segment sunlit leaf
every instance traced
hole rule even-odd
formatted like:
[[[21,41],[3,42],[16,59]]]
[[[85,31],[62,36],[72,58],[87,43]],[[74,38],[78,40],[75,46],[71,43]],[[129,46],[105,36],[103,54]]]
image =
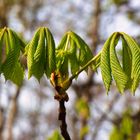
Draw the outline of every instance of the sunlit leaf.
[[[54,72],[56,67],[55,56],[55,45],[53,37],[51,33],[48,28],[42,27],[35,32],[35,34],[32,39],[26,47],[25,50],[26,50],[27,58],[28,71],[28,75],[29,79],[32,75],[35,76],[39,81],[45,72],[48,78],[49,78],[52,72]]]
[[[46,73],[49,78],[50,76],[50,74],[55,71],[56,67],[56,63],[55,52],[55,43],[52,35],[48,28],[45,28],[46,42]]]
[[[121,93],[123,93],[127,83],[128,79],[127,75],[126,75],[121,66],[116,53],[115,47],[117,44],[118,40],[117,35],[118,35],[116,32],[112,38],[110,45],[110,59],[111,71],[116,83],[116,85]]]
[[[132,65],[132,56],[131,51],[126,42],[123,38],[122,41],[122,45],[123,49],[122,54],[122,59],[123,71],[124,69],[126,76],[127,74],[128,80],[128,84],[127,82],[126,88],[129,88],[127,89],[131,88],[132,81],[131,77]]]
[[[67,73],[68,71],[68,74],[64,73],[67,75],[71,75],[71,74],[73,75],[83,66],[93,57],[92,53],[88,46],[81,37],[76,34],[73,32],[67,32],[69,33],[65,34],[57,48],[56,52],[57,68],[57,69],[59,72],[62,64],[65,59],[66,56],[68,59],[68,69],[70,69],[70,71],[66,70]]]
[[[102,77],[107,93],[109,92],[107,91],[109,91],[112,79],[111,71],[110,60],[110,52],[109,54],[110,50],[110,42],[112,38],[113,35],[109,37],[105,43],[101,52],[101,66],[100,64]]]
[[[140,79],[140,48],[134,40],[128,35],[124,33],[122,33],[123,37],[127,43],[127,44],[129,47],[131,51],[132,57],[132,72],[131,77],[133,81],[132,84],[132,92],[136,92],[135,91],[138,86]]]

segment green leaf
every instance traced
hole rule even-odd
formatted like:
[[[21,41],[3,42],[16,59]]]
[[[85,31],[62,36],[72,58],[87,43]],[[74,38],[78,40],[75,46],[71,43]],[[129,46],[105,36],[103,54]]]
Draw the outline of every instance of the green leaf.
[[[87,102],[84,98],[80,98],[82,99],[77,100],[76,105],[76,110],[79,116],[85,119],[88,119],[90,116],[90,111],[89,106]]]
[[[101,66],[100,64],[102,77],[102,78],[107,92],[107,94],[110,89],[110,87],[112,79],[111,71],[110,60],[110,43],[112,38],[114,34],[112,34],[106,41],[101,52]]]
[[[44,68],[45,56],[45,52],[44,54],[45,50],[45,41],[44,37],[45,39],[44,30],[45,29],[41,28],[40,31],[39,37],[38,44],[36,48],[36,50],[34,54],[33,61],[32,69],[32,73],[39,81],[42,76],[43,76],[44,72]]]
[[[93,57],[92,54],[92,53],[88,46],[83,40],[82,38],[73,32],[67,32],[69,33],[65,34],[60,43],[58,47],[57,48],[56,53],[57,67],[57,71],[60,71],[61,65],[62,65],[64,60],[65,60],[65,56],[66,57],[68,58],[68,62],[67,66],[69,67],[70,71],[66,71],[68,70],[65,71],[69,73],[65,75],[69,75],[71,74],[73,75],[77,73],[81,67],[82,67]]]
[[[53,73],[54,72],[56,68],[56,64],[55,51],[55,43],[52,35],[48,28],[45,28],[46,38],[46,44],[47,42],[46,47],[46,54],[47,60],[46,65],[47,63],[46,68],[46,73],[47,77],[50,77],[51,73]]]
[[[80,139],[81,139],[86,136],[89,132],[89,126],[87,125],[83,127],[82,127],[80,131]]]
[[[13,67],[11,72],[9,72],[8,67],[9,66],[5,66],[3,70],[4,75],[6,80],[10,80],[15,83],[15,84],[20,86],[22,84],[24,76],[24,74],[23,70],[24,70],[22,66],[17,62],[14,66],[14,69]]]
[[[70,38],[70,43],[71,45],[69,57],[70,58],[69,61],[71,69],[71,73],[74,74],[79,70],[79,65],[77,57],[77,56],[76,52],[77,54],[76,46],[75,42],[71,39]]]
[[[34,36],[31,41],[26,47],[25,50],[26,50],[27,58],[28,71],[28,75],[29,79],[32,75],[35,76],[39,81],[45,72],[48,78],[51,74],[52,73],[54,72],[56,68],[55,49],[55,45],[53,37],[51,33],[48,28],[42,27],[36,31]]]
[[[20,49],[22,52],[23,54],[25,51],[25,47],[26,45],[24,41],[20,39],[20,37],[15,33],[17,32],[12,31],[14,35],[19,41],[19,45]]]
[[[68,56],[67,54],[64,58],[63,63],[62,63],[60,68],[59,71],[62,78],[63,79],[67,79],[69,75],[68,74]]]
[[[59,44],[57,48],[57,50],[64,50],[66,42],[67,42],[68,34],[67,32],[62,38],[60,43]]]
[[[116,51],[115,48],[117,44],[118,40],[118,33],[117,34],[116,32],[112,38],[110,45],[110,59],[111,71],[116,83],[116,85],[121,93],[123,93],[127,83],[128,79],[127,75],[125,74],[123,70],[117,57]]]
[[[1,70],[2,62],[3,58],[2,58],[4,54],[3,53],[3,48],[4,34],[4,30],[5,29],[1,30],[0,35],[0,72],[1,74]]]
[[[17,38],[13,32],[13,31],[8,28],[7,31],[7,32],[5,36],[7,39],[6,50],[7,54],[6,55],[6,59],[2,65],[2,72],[4,75],[6,80],[10,80],[14,82],[15,84],[20,85],[21,85],[21,84],[23,80],[23,76],[24,74],[23,69],[20,64],[19,62],[20,50],[20,43],[19,38]]]
[[[58,131],[53,131],[55,132],[51,135],[53,136],[51,136],[46,140],[63,140],[63,139],[59,133]]]
[[[114,127],[114,128],[110,136],[109,140],[124,140],[123,134],[120,132],[121,131],[116,128],[118,127]]]
[[[81,37],[76,34],[73,32],[72,31],[71,35],[72,33],[71,38],[73,38],[73,40],[74,40],[76,44],[79,49],[79,64],[82,66],[84,66],[93,56],[91,51],[88,46]]]
[[[128,78],[128,82],[126,86],[127,89],[130,89],[132,84],[131,74],[132,68],[132,56],[131,51],[126,42],[122,37],[122,48],[123,46],[122,55],[122,60],[123,70],[127,76]]]
[[[33,70],[34,60],[34,54],[36,50],[38,43],[39,35],[40,31],[40,27],[35,33],[31,41],[31,42],[28,43],[30,44],[26,46],[25,51],[26,49],[27,59],[28,73],[28,78],[29,78],[33,75],[33,71],[32,68]]]
[[[121,33],[123,37],[127,43],[127,44],[129,47],[131,51],[132,55],[132,72],[131,77],[133,81],[132,84],[132,92],[134,93],[136,89],[138,86],[140,79],[140,48],[134,40],[128,35],[124,33]]]
[[[133,126],[133,122],[129,116],[124,116],[121,124],[121,132],[125,135],[130,136],[132,133]]]

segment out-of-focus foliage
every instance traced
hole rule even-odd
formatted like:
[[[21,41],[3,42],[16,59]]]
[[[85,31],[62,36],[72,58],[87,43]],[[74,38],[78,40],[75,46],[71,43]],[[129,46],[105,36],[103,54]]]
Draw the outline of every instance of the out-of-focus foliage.
[[[77,99],[76,105],[76,109],[79,116],[83,118],[81,119],[88,119],[90,116],[90,110],[88,105],[86,99],[82,98],[78,100]],[[88,129],[83,129],[86,130]]]
[[[117,123],[119,124],[116,126],[115,125],[112,131],[110,136],[110,140],[125,140],[123,139],[129,140],[133,140],[133,133],[135,133],[134,130],[135,132],[133,120],[131,119],[130,112],[125,112],[123,116],[121,121]]]
[[[129,0],[111,0],[112,2],[118,6],[122,5],[127,4]]]
[[[51,136],[45,140],[64,140],[61,136],[58,131],[54,131],[52,135],[53,136]]]
[[[82,127],[80,131],[80,139],[81,139],[89,133],[89,126],[88,125],[83,127]]]

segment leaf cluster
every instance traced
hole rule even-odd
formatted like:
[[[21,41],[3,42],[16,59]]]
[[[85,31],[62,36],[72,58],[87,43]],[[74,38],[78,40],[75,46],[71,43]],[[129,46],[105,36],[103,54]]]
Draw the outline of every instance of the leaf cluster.
[[[89,47],[81,37],[75,33],[71,31],[65,34],[57,47],[55,46],[55,42],[52,34],[48,28],[44,27],[40,27],[35,33],[33,37],[30,42],[26,45],[18,35],[12,30],[8,28],[4,28],[0,30],[0,73],[4,75],[6,80],[12,80],[16,85],[21,85],[24,75],[24,69],[20,61],[20,56],[24,54],[27,58],[28,78],[34,75],[39,81],[44,74],[50,79],[54,87],[61,87],[64,91],[68,89],[73,79],[78,77],[79,74],[83,71],[87,71],[90,66],[94,71],[99,67],[101,68],[101,72],[103,80],[107,93],[110,89],[113,80],[114,80],[119,91],[122,93],[126,90],[129,89],[134,93],[139,84],[140,78],[140,48],[133,38],[126,34],[122,32],[116,32],[111,35],[106,41],[101,51],[94,57]],[[122,59],[119,58],[116,47],[119,41],[122,43],[122,53],[121,55]]]

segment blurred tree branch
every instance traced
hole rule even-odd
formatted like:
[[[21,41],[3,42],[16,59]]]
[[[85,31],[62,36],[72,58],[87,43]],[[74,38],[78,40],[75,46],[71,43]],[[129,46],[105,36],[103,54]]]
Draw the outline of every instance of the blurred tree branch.
[[[20,94],[21,87],[18,87],[14,96],[12,97],[11,98],[9,108],[8,114],[6,122],[6,126],[7,132],[6,140],[13,140],[13,133],[12,133],[14,121],[15,121],[17,112],[18,104],[17,106],[17,101]]]

